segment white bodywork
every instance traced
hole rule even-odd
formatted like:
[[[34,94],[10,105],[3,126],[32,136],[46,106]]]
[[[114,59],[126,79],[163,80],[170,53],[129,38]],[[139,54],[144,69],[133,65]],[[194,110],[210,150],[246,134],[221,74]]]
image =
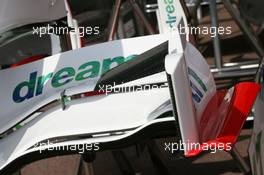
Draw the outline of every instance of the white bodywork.
[[[175,121],[174,117],[169,117],[162,119],[156,119],[162,114],[172,110],[172,106],[170,102],[170,95],[168,87],[154,89],[116,94],[101,95],[74,100],[68,103],[65,111],[60,106],[49,110],[39,115],[21,128],[0,140],[0,147],[4,151],[0,153],[0,170],[17,158],[36,150],[40,151],[46,148],[53,148],[59,145],[65,145],[91,143],[100,143],[113,141],[122,139],[134,134],[148,126],[157,123],[168,121]],[[168,35],[157,35],[110,42],[89,47],[66,53],[67,56],[60,57],[60,65],[64,67],[70,64],[72,67],[81,62],[87,61],[88,54],[92,54],[97,55],[97,58],[114,57],[118,55],[127,56],[131,54],[139,54],[156,46],[168,40]],[[180,97],[181,103],[177,103],[181,109],[179,114],[185,117],[185,122],[181,123],[182,135],[192,141],[199,141],[198,134],[195,128],[195,114],[186,105],[192,105],[191,93],[188,82],[188,76],[186,73],[185,61],[182,56],[182,53],[174,53],[180,57],[173,55],[168,56],[166,60],[166,68],[168,73],[172,73],[174,78],[179,77],[180,86],[177,86],[177,92],[181,92],[184,97]],[[58,97],[63,88],[54,91],[48,84],[45,88],[46,95],[29,100],[27,105],[22,104],[25,115],[36,108],[37,105],[42,106],[52,98]],[[98,79],[89,79],[82,84],[72,84],[66,88],[66,94],[71,94],[89,91],[93,89]],[[39,63],[44,63],[46,70],[41,73],[46,74],[50,71],[55,69],[57,64],[50,63],[51,60],[45,60],[42,62],[36,62],[23,66],[19,75],[24,76],[22,72],[26,72],[24,78],[28,77],[28,73],[37,68]],[[57,138],[76,135],[93,135],[93,138],[89,139],[68,140],[50,145],[45,145],[41,147],[33,146],[51,138]],[[166,77],[164,72],[127,83],[120,86],[131,86],[141,84],[164,82]],[[100,49],[104,50],[106,48],[114,52],[107,53],[99,52]],[[13,104],[12,109],[19,111],[23,114],[16,104]],[[22,115],[13,116],[13,123],[18,120]],[[185,49],[192,54],[194,48],[190,46],[191,50]],[[74,53],[76,61],[72,62],[72,57]],[[175,40],[181,42],[179,35]],[[56,57],[53,57],[52,61],[56,61]],[[5,119],[2,114],[2,122]],[[104,54],[98,57],[99,53]],[[185,54],[187,57],[191,55]],[[182,89],[185,90],[183,94]],[[52,96],[47,94],[53,94]],[[187,100],[186,102],[181,100]],[[141,45],[136,44],[141,43]]]
[[[131,131],[155,121],[152,120],[153,116],[149,115],[162,104],[170,99],[168,88],[163,89],[160,89],[127,93],[95,96],[81,99],[70,103],[68,108],[64,112],[60,106],[45,112],[23,127],[7,137],[0,140],[0,146],[1,150],[0,157],[0,169],[16,158],[19,157],[29,151],[28,149],[37,143],[50,138],[75,135],[97,135],[95,138],[83,143],[96,142],[100,142],[101,138],[103,134],[112,133],[113,136],[116,131],[126,131],[128,136],[130,130]],[[116,138],[114,137],[108,137],[103,140],[108,141]]]
[[[99,136],[92,139],[88,139],[72,141],[66,141],[58,144],[66,145],[69,144],[107,142],[127,137],[135,133],[152,124],[167,121],[174,121],[173,117],[162,119],[155,119],[160,115],[171,110],[169,88],[162,88],[117,94],[102,95],[80,99],[69,103],[64,112],[60,106],[40,114],[21,128],[8,135],[0,140],[1,153],[0,154],[0,170],[17,158],[27,153],[44,148],[33,146],[37,143],[50,138],[85,134]],[[93,58],[100,62],[105,58],[110,58],[123,56],[125,57],[134,54],[140,54],[164,42],[168,41],[168,35],[154,35],[150,36],[128,39],[100,44],[60,54],[13,69],[9,69],[0,71],[0,76],[5,83],[0,85],[6,90],[0,95],[7,100],[0,102],[5,106],[5,110],[1,110],[1,129],[4,131],[36,109],[55,99],[60,98],[60,93],[65,89],[67,95],[84,92],[92,91],[99,77],[88,79],[81,83],[73,82],[66,86],[55,90],[50,86],[50,80],[46,82],[42,95],[33,98],[17,104],[12,101],[10,94],[12,94],[13,88],[18,83],[28,79],[30,71],[39,71],[39,76],[46,75],[50,72],[55,72],[60,68],[69,66],[74,67],[76,71],[81,64],[94,60]],[[130,86],[142,84],[165,82],[167,77],[164,72],[127,83],[120,86]],[[116,132],[122,135],[110,136],[109,134],[115,135]],[[8,82],[4,77],[9,77]],[[110,52],[102,52],[107,49]],[[46,145],[52,147],[56,145]],[[17,78],[18,75],[22,77]]]
[[[179,0],[158,0],[158,8],[157,13],[158,25],[160,33],[169,33],[177,31],[181,27],[183,27],[187,29],[188,25],[187,19],[182,6]],[[184,35],[183,33],[181,37],[185,37],[186,41],[189,41],[189,37],[188,34]]]
[[[169,117],[161,119],[156,119],[160,114],[173,110],[170,101],[170,96],[168,87],[163,88],[118,94],[102,95],[84,98],[68,103],[65,111],[59,107],[53,108],[40,114],[21,128],[12,133],[7,136],[0,139],[0,170],[16,159],[24,155],[34,151],[39,151],[46,148],[67,145],[110,142],[131,136],[144,128],[155,123],[170,121],[175,121],[174,117]],[[37,71],[38,77],[47,75],[51,72],[55,72],[65,67],[72,67],[76,70],[80,69],[80,65],[90,61],[98,61],[102,64],[103,59],[108,58],[123,57],[127,57],[131,55],[138,55],[167,41],[170,39],[170,53],[176,53],[182,51],[182,47],[176,48],[187,38],[182,38],[177,34],[170,34],[166,35],[158,35],[115,41],[83,48],[45,58],[45,59],[21,66],[15,69],[8,69],[0,71],[0,81],[6,83],[1,83],[1,99],[0,104],[3,108],[0,112],[0,133],[5,131],[37,109],[50,102],[60,98],[60,94],[65,90],[65,95],[71,95],[83,92],[92,91],[100,77],[92,78],[82,82],[72,82],[61,88],[52,89],[49,79],[44,85],[43,91],[41,95],[35,96],[20,103],[15,103],[12,99],[12,94],[16,85],[24,81],[28,81],[30,73]],[[94,135],[94,138],[87,139],[69,140],[40,147],[35,147],[34,145],[46,139],[76,135],[87,135]],[[166,82],[166,75],[163,71],[162,73],[157,74],[127,83],[122,86]],[[162,33],[169,33],[173,31],[164,29]],[[21,94],[25,94],[27,90],[23,89]],[[173,62],[173,64],[180,64],[180,62]],[[24,26],[23,20],[19,19]],[[181,23],[178,19],[176,23]],[[112,67],[117,66],[113,63]],[[44,18],[39,21],[44,21]]]
[[[177,113],[176,116],[178,119],[183,143],[200,143],[199,123],[201,122],[201,117],[207,105],[216,92],[216,86],[212,75],[209,67],[206,61],[200,53],[191,43],[187,43],[183,53],[174,53],[167,56],[165,60],[165,65],[166,71],[171,77],[172,86],[173,90],[173,94],[176,104]],[[195,93],[191,87],[190,82],[203,94],[203,96],[198,103],[194,98],[191,92]],[[192,69],[198,78],[203,81],[208,90],[204,92],[204,91],[198,81],[188,74],[188,69]],[[187,153],[189,147],[185,147],[185,153]]]
[[[2,133],[39,108],[52,101],[60,98],[60,94],[64,89],[68,90],[64,93],[68,95],[75,93],[88,92],[93,90],[100,76],[89,78],[83,81],[73,81],[60,88],[55,88],[51,86],[51,79],[50,79],[44,83],[42,94],[36,95],[30,99],[26,99],[22,102],[16,102],[12,99],[16,86],[22,82],[28,82],[31,72],[37,72],[37,77],[46,76],[50,73],[54,74],[65,67],[71,67],[78,72],[80,66],[88,62],[95,61],[100,62],[100,74],[102,74],[103,60],[111,58],[110,59],[121,56],[125,58],[132,55],[138,55],[168,40],[166,35],[157,35],[155,36],[150,36],[128,39],[110,42],[87,47],[73,51],[62,53],[28,64],[12,69],[0,70],[0,81],[5,83],[1,83],[1,99],[0,104],[3,108],[0,112],[0,133]],[[28,89],[22,88],[19,95],[23,96],[27,93]],[[34,94],[36,94],[36,85],[34,85]],[[117,65],[115,62],[110,65],[113,67]]]
[[[66,16],[67,14],[66,8],[63,0],[1,0],[0,5],[0,33],[2,33],[13,28],[29,24],[34,23],[46,22],[54,20],[59,19]]]

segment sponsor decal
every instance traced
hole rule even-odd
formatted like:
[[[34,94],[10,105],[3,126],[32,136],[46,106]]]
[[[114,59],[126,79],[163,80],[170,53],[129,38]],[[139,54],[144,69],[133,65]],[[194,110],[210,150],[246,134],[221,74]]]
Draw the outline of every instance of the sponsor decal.
[[[34,97],[42,94],[44,90],[44,86],[46,83],[50,83],[52,88],[60,88],[73,81],[77,81],[78,82],[93,78],[97,78],[115,66],[119,65],[130,60],[134,59],[137,55],[131,55],[125,58],[120,56],[112,58],[103,59],[102,63],[98,61],[90,61],[80,65],[78,69],[71,67],[66,67],[62,68],[56,72],[51,72],[45,75],[38,76],[38,72],[36,71],[29,73],[29,79],[24,81],[20,83],[14,88],[13,93],[13,102],[20,103],[26,100],[28,100]]]
[[[175,14],[176,9],[173,3],[174,0],[164,0],[165,5],[166,3],[165,8],[165,10],[167,14],[166,24],[172,29],[174,26],[175,28],[175,24],[177,20],[177,18]]]
[[[198,103],[200,103],[202,99],[204,96],[205,95],[203,94],[207,92],[207,88],[205,84],[201,78],[189,67],[188,68],[188,72],[189,76],[193,77],[193,78],[197,83],[198,84],[193,83],[190,79],[190,85],[192,89],[192,96],[194,100]],[[204,92],[204,93],[197,87],[197,84],[201,87]]]

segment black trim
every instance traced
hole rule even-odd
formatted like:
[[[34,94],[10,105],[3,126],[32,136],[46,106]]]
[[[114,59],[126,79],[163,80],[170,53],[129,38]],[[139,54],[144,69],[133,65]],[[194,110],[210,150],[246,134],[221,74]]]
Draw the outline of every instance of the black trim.
[[[175,133],[181,133],[176,136],[178,136],[177,140],[182,140],[181,131],[179,123],[178,115],[177,111],[176,100],[174,96],[174,92],[171,75],[167,74],[168,83],[171,99],[172,104],[173,108],[173,112],[175,119]],[[184,154],[184,152],[182,151],[180,151],[180,154]]]
[[[98,82],[96,86],[95,91],[101,89],[98,87],[102,86],[109,85],[116,85],[124,83],[138,79],[161,72],[165,71],[165,68],[164,63],[165,57],[168,53],[168,40],[160,45],[153,48],[136,57],[136,58],[132,60],[122,64],[110,70],[104,74]]]

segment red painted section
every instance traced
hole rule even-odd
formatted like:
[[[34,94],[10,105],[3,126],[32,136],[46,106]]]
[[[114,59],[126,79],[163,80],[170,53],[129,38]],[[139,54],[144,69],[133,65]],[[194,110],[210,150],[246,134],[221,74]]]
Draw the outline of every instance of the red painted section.
[[[245,82],[247,83],[241,83],[236,86],[235,87],[234,97],[231,104],[229,112],[221,131],[219,134],[219,140],[222,136],[225,141],[225,137],[229,136],[230,137],[234,137],[233,143],[235,142],[238,134],[239,134],[242,127],[247,117],[248,116],[257,96],[260,90],[260,86],[258,84]]]
[[[45,55],[35,55],[37,56],[33,56],[25,59],[17,63],[11,65],[10,67],[13,68],[23,65],[36,61],[37,61],[46,57]]]
[[[106,92],[102,91],[89,91],[91,92],[86,92],[82,94],[84,97],[94,96],[99,95],[106,94]]]
[[[204,151],[208,151],[208,146],[221,148],[221,150],[230,151],[230,149],[236,142],[245,121],[249,114],[257,96],[260,90],[260,85],[255,83],[249,82],[238,83],[234,88],[234,91],[218,91],[216,95],[211,99],[206,108],[201,119],[200,126],[200,146],[187,152],[184,156],[189,157],[195,156]]]
[[[80,35],[80,44],[81,48],[85,47],[85,44],[84,37],[81,37]]]
[[[199,128],[200,141],[203,142],[213,139],[217,134],[221,125],[222,119],[224,116],[219,114],[219,112],[220,110],[222,114],[226,113],[225,109],[226,109],[228,105],[227,103],[223,103],[225,97],[227,93],[227,90],[220,90],[222,91],[217,91],[217,92],[209,102],[203,113],[203,114],[200,120],[200,123],[198,124]]]

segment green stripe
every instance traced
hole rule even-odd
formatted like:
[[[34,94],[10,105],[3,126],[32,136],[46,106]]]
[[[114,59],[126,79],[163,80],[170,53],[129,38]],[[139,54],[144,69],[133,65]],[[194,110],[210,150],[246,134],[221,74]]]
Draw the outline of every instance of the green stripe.
[[[188,68],[188,72],[200,85],[205,92],[207,92],[207,88],[203,81],[199,78],[197,74],[189,67]]]

